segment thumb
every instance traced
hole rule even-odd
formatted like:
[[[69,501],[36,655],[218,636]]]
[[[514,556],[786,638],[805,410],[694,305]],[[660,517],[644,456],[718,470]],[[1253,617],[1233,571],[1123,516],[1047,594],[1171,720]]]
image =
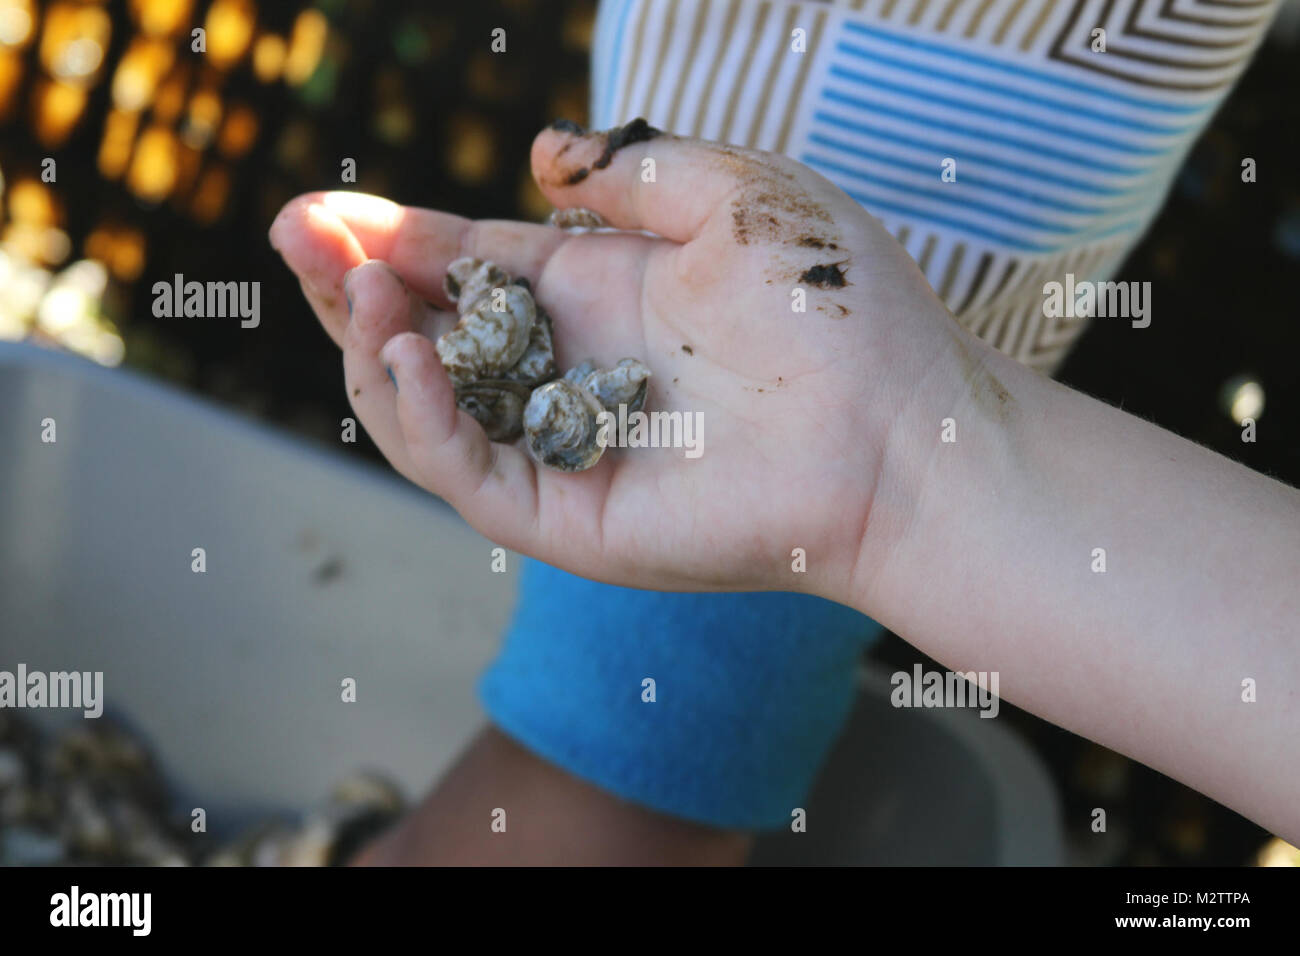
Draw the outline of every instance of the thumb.
[[[585,207],[598,213],[611,225],[620,229],[645,230],[682,243],[695,239],[714,215],[749,182],[756,185],[776,157],[766,157],[753,151],[669,134],[648,125],[642,118],[621,127],[599,132],[587,132],[567,121],[560,121],[540,133],[534,141],[531,154],[532,172],[543,194],[558,208]]]

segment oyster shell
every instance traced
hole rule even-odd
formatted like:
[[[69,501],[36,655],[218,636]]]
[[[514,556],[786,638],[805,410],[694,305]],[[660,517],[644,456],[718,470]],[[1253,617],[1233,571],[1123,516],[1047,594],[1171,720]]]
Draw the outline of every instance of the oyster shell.
[[[456,327],[440,337],[436,344],[438,354],[454,385],[464,385],[483,378],[500,378],[520,360],[529,346],[536,317],[536,309],[531,294],[522,286],[507,284],[492,288],[487,295],[478,298],[470,310],[463,313]]]
[[[637,359],[624,358],[612,369],[598,368],[593,360],[586,360],[568,371],[563,378],[535,391],[524,410],[524,429],[530,453],[542,464],[555,469],[572,472],[584,470],[596,465],[605,450],[599,441],[599,413],[603,411],[617,415],[620,406],[625,406],[628,414],[643,408],[651,370]]]
[[[217,848],[207,834],[194,834],[184,813],[175,814],[161,775],[142,742],[123,728],[101,722],[92,727],[74,726],[47,737],[5,710],[0,710],[0,865],[190,865],[202,861],[211,866],[298,865],[342,865],[368,841],[393,823],[406,806],[400,789],[387,777],[364,770],[341,780],[325,802],[293,821],[269,821]]]
[[[191,861],[190,844],[197,841],[181,823],[170,816],[163,780],[140,741],[115,724],[96,722],[95,726],[71,726],[48,738],[0,713],[0,864],[49,865],[58,863],[184,865]]]
[[[563,379],[581,387],[584,383],[587,377],[596,371],[597,367],[594,360],[588,359],[581,362],[567,371],[563,377]]]
[[[473,416],[483,428],[490,440],[506,442],[518,438],[523,428],[523,410],[531,392],[530,387],[506,380],[479,380],[455,389],[458,406]]]
[[[598,442],[600,412],[639,411],[645,402],[651,372],[639,359],[623,358],[614,368],[600,368],[586,360],[557,381],[552,319],[533,297],[531,285],[526,278],[513,277],[492,262],[470,257],[454,260],[448,267],[443,286],[462,316],[456,327],[439,338],[436,344],[439,356],[454,387],[458,406],[475,418],[491,441],[512,441],[522,433],[532,457],[545,466],[568,472],[585,470],[598,462],[605,449]],[[563,224],[592,228],[604,224],[585,210],[571,210],[555,218]]]
[[[558,369],[554,358],[553,329],[550,317],[540,306],[536,306],[536,319],[530,334],[529,343],[517,363],[503,375],[506,380],[532,387],[545,383],[558,376]]]
[[[594,229],[607,227],[608,223],[599,213],[584,207],[571,207],[563,209],[555,209],[548,215],[548,224],[563,229]]]
[[[649,368],[636,358],[623,358],[613,369],[598,369],[592,360],[584,361],[566,373],[565,378],[589,391],[606,411],[617,414],[620,405],[626,406],[628,415],[643,408],[651,373]]]
[[[481,259],[467,257],[455,260],[448,265],[443,284],[446,295],[455,304],[462,315],[470,311],[480,299],[489,294],[492,289],[506,286],[510,281],[509,275],[497,265]]]
[[[558,379],[534,390],[523,412],[523,427],[528,450],[535,460],[548,467],[567,472],[582,471],[594,466],[603,455],[604,445],[598,441],[599,428],[597,418],[603,409],[590,392],[566,379]]]
[[[558,375],[554,357],[552,324],[549,316],[534,301],[530,284],[525,278],[512,278],[494,263],[468,258],[452,262],[443,281],[449,297],[456,302],[462,316],[456,328],[438,338],[438,354],[455,388],[458,406],[473,416],[492,441],[512,441],[522,433],[522,410],[533,388]]]
[[[394,823],[405,808],[405,801],[398,787],[390,779],[368,771],[358,771],[339,783],[326,802],[305,814],[297,824],[269,823],[252,830],[207,859],[207,866],[338,866],[344,864],[371,839]]]

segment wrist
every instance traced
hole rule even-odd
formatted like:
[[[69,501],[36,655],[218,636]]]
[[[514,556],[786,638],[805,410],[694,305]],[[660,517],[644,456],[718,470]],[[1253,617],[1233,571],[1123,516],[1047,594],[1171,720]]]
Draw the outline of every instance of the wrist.
[[[1016,499],[1015,485],[1024,466],[1019,454],[1019,437],[1041,405],[1040,389],[1060,387],[962,329],[945,313],[944,333],[909,380],[906,393],[889,422],[869,515],[845,597],[836,598],[900,631],[918,595],[936,584],[944,556],[979,540],[978,522],[998,521],[997,508]]]

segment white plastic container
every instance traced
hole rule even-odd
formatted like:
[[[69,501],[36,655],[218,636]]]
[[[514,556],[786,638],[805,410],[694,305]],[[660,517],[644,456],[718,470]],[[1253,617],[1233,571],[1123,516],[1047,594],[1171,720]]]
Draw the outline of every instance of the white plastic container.
[[[358,767],[382,768],[417,796],[441,773],[484,719],[475,697],[475,680],[494,652],[514,599],[514,554],[506,574],[490,573],[491,546],[444,504],[393,475],[228,414],[169,387],[33,347],[0,343],[0,669],[103,671],[107,712],[140,731],[156,753],[183,807],[205,807],[211,831],[233,830],[265,814],[292,812],[320,800],[337,780]],[[761,862],[1058,864],[1061,851],[1053,791],[1036,761],[1012,735],[970,711],[895,711],[888,703],[888,674],[868,670],[858,711],[809,803],[809,833],[765,839],[756,858]],[[84,719],[73,711],[28,712],[46,723]],[[356,680],[357,702],[342,701],[343,679]],[[44,419],[54,419],[57,441],[41,442]],[[192,571],[195,548],[205,550],[206,572]]]

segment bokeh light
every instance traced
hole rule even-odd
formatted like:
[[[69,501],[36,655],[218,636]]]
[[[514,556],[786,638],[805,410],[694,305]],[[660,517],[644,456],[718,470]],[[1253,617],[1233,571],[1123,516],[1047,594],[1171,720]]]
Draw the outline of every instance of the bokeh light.
[[[1257,420],[1262,415],[1265,405],[1265,396],[1263,387],[1259,382],[1248,376],[1242,375],[1229,379],[1220,390],[1221,404],[1235,423],[1241,426],[1248,419]]]

